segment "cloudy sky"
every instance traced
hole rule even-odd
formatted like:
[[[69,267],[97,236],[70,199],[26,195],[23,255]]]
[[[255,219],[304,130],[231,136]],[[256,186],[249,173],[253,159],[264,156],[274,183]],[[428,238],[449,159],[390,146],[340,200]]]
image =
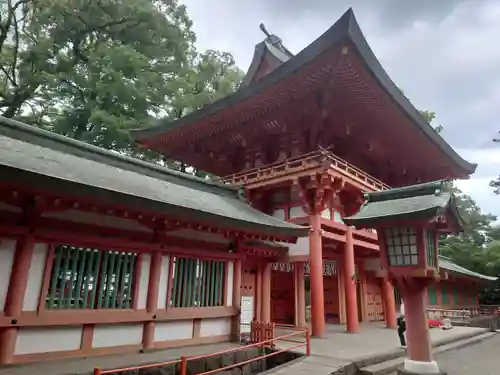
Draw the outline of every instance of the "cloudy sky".
[[[180,0],[187,5],[197,34],[199,50],[211,48],[231,52],[240,68],[246,71],[251,61],[255,45],[265,37],[258,27],[262,21],[271,33],[278,35],[291,52],[297,53],[323,33],[351,6],[370,45],[390,76],[417,108],[435,111],[437,115],[436,122],[444,127],[443,136],[466,160],[480,164],[476,173],[470,180],[459,182],[460,188],[474,198],[484,211],[500,215],[500,197],[493,194],[488,182],[500,172],[500,146],[491,142],[500,128],[500,0],[276,0]]]

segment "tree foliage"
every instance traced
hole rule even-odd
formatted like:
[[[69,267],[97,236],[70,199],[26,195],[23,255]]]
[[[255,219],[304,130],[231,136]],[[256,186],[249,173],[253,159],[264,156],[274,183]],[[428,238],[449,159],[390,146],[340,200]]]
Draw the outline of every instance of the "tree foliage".
[[[465,223],[463,233],[442,236],[439,242],[439,251],[441,255],[448,257],[459,265],[478,273],[495,276],[500,276],[500,227],[491,227],[497,218],[493,215],[484,213],[471,196],[465,194],[451,182],[448,189],[456,196],[456,201],[457,207]],[[500,304],[500,283],[486,286],[481,292],[480,297],[482,303],[496,304]],[[423,110],[420,112],[427,121],[432,124],[435,118],[435,112]],[[444,129],[440,124],[433,128],[439,133]]]
[[[128,134],[129,129],[151,125],[159,118],[176,119],[234,91],[243,76],[230,54],[211,50],[201,53],[194,48],[195,36],[185,7],[175,0],[8,0],[0,5],[0,113],[85,142],[121,152],[134,153],[149,159],[158,159],[153,153],[136,153]]]

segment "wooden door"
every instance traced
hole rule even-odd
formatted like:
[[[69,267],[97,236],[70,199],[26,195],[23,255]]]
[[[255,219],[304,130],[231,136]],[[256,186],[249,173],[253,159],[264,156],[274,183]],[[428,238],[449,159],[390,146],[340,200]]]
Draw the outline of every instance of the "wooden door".
[[[367,310],[368,320],[372,322],[375,321],[383,321],[384,319],[383,303],[380,285],[377,278],[367,275],[366,280],[366,289],[367,297],[366,295]]]
[[[256,315],[257,303],[257,290],[256,292],[257,284],[257,262],[250,260],[248,260],[243,263],[242,270],[241,293],[241,297],[253,297],[253,317],[257,316]]]
[[[271,320],[276,323],[283,324],[294,324],[295,318],[295,304],[294,287],[293,272],[278,271],[273,270],[271,274]]]
[[[326,323],[333,323],[337,324],[340,323],[339,306],[338,275],[334,275],[328,276],[324,275],[324,292],[325,314],[325,319]]]

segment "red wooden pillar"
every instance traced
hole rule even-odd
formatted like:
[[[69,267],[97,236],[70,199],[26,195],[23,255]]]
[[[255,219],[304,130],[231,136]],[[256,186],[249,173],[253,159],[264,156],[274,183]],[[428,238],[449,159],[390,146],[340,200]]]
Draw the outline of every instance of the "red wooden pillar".
[[[153,314],[157,309],[160,279],[161,275],[162,255],[159,251],[152,254],[149,275],[148,290],[147,294],[146,309],[149,314]],[[149,321],[144,324],[143,331],[143,350],[149,350],[154,348],[154,341],[155,321]]]
[[[346,307],[346,328],[348,333],[357,333],[359,330],[358,309],[357,304],[356,287],[355,270],[354,249],[352,233],[352,227],[347,227],[346,240],[344,252],[344,280]]]
[[[261,320],[267,323],[271,322],[271,272],[272,272],[270,262],[264,265],[262,276],[262,289],[261,293],[262,297],[261,304]]]
[[[384,312],[385,321],[387,328],[396,328],[397,324],[396,319],[396,306],[395,301],[394,290],[393,286],[387,278],[383,278],[382,281],[382,292]]]
[[[262,317],[261,318],[262,308],[262,289],[263,291],[262,282],[262,278],[264,271],[265,264],[261,263],[259,263],[257,267],[256,288],[255,298],[256,302],[255,311],[255,318],[257,321],[261,321]]]
[[[34,241],[31,236],[26,236],[17,240],[16,248],[10,277],[9,286],[4,307],[4,315],[9,318],[16,319],[21,315],[25,294],[27,288],[28,276],[33,253]],[[15,347],[18,331],[17,327],[0,328],[0,364],[9,364],[13,362]],[[45,299],[45,296],[40,297]]]
[[[295,277],[294,281],[295,285],[296,307],[296,322],[297,326],[302,327],[306,327],[305,292],[304,264],[304,262],[295,262],[294,265],[294,269]]]
[[[320,337],[324,336],[325,330],[325,319],[324,296],[323,273],[322,240],[320,214],[316,213],[310,215],[310,220],[311,230],[309,235],[310,263],[310,280],[311,302],[312,335],[316,337]]]
[[[428,321],[426,314],[426,302],[427,294],[425,286],[424,288],[402,288],[402,295],[405,308],[406,333],[408,349],[408,357],[405,361],[405,369],[409,372],[417,373],[439,374],[440,372],[437,363],[433,361],[429,334]]]
[[[233,285],[232,306],[238,311],[237,315],[233,316],[232,320],[232,324],[231,331],[233,341],[239,341],[240,325],[241,303],[241,297],[242,265],[242,261],[239,259],[234,261],[233,276]]]

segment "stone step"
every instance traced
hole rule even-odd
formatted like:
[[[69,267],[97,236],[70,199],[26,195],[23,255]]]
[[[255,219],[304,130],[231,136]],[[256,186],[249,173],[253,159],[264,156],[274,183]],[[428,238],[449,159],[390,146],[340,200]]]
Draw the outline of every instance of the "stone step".
[[[405,357],[401,357],[364,367],[359,370],[359,373],[365,375],[384,375],[392,373],[398,368],[404,364]],[[439,346],[434,349],[434,354],[445,352],[451,350],[462,348],[467,346],[476,344],[485,340],[495,335],[495,332],[487,332],[482,334]]]

